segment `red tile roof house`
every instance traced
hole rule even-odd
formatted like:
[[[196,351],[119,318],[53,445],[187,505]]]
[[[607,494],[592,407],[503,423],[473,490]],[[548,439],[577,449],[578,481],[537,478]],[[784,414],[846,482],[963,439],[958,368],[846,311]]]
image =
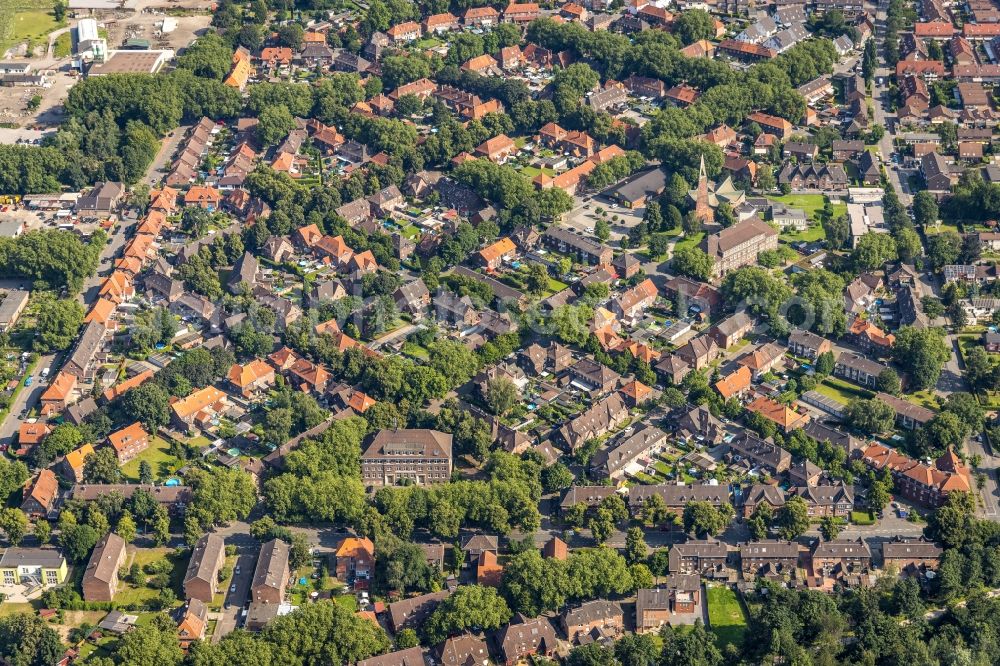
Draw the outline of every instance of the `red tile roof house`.
[[[109,435],[107,439],[116,452],[119,464],[124,464],[133,459],[149,446],[149,434],[144,430],[138,421],[131,425]]]
[[[398,101],[399,98],[406,95],[414,95],[423,100],[431,96],[438,88],[437,84],[426,78],[400,86],[388,94],[388,97],[394,101]]]
[[[486,27],[491,26],[499,22],[499,12],[492,7],[475,7],[467,10],[463,15],[463,22],[466,27]]]
[[[498,67],[498,63],[495,58],[488,54],[483,54],[467,61],[461,66],[460,70],[479,73],[495,71]]]
[[[459,29],[459,25],[458,18],[449,12],[432,15],[424,19],[423,24],[423,29],[425,34],[441,33]]]
[[[192,186],[184,196],[184,201],[185,205],[195,205],[208,210],[216,210],[222,202],[222,195],[216,188],[201,186]]]
[[[539,5],[536,3],[524,3],[524,4],[510,3],[504,11],[503,16],[504,22],[524,23],[528,23],[538,18],[540,14]]]
[[[505,135],[505,133],[484,142],[475,149],[475,153],[499,164],[503,163],[513,154],[518,151],[514,141],[509,137]]]
[[[43,517],[48,515],[58,494],[58,482],[54,473],[48,469],[43,469],[33,482],[29,482],[24,489],[21,508],[23,512],[32,517]]]
[[[397,43],[409,42],[420,38],[421,34],[421,28],[418,23],[411,21],[393,26],[386,32],[394,44]]]
[[[952,24],[944,21],[931,21],[933,22],[917,23],[914,26],[914,35],[919,38],[945,39],[949,39],[957,32]]]

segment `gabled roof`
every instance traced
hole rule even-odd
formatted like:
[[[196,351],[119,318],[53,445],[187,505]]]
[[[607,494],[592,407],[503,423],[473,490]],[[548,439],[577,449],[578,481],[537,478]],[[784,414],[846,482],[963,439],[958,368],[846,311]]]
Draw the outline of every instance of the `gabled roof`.
[[[741,365],[738,369],[725,377],[715,384],[715,387],[724,399],[728,399],[748,389],[751,384],[752,373],[747,366]]]
[[[140,422],[137,421],[129,426],[110,434],[108,437],[109,442],[116,451],[120,453],[127,448],[134,442],[149,438],[148,434],[143,428]]]
[[[213,386],[208,386],[194,392],[186,397],[175,401],[172,405],[172,409],[177,416],[181,418],[186,418],[197,413],[225,397],[225,393]]]

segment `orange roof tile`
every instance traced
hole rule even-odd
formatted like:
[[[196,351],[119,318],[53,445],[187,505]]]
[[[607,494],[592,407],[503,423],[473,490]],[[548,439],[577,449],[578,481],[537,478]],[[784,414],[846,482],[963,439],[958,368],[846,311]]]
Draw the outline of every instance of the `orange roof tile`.
[[[741,366],[740,368],[725,377],[715,384],[716,389],[725,400],[744,391],[750,387],[751,383],[752,374],[749,368],[745,366]]]
[[[153,377],[154,373],[150,370],[146,370],[118,384],[108,388],[103,392],[103,396],[106,401],[110,402],[122,395],[129,390],[141,385]]]
[[[185,418],[197,413],[225,397],[225,393],[213,386],[208,386],[194,392],[186,397],[175,401],[172,406],[175,413],[181,418]]]
[[[135,422],[127,427],[110,434],[108,438],[110,444],[119,453],[125,449],[134,442],[149,438],[149,434],[145,431],[140,422]]]

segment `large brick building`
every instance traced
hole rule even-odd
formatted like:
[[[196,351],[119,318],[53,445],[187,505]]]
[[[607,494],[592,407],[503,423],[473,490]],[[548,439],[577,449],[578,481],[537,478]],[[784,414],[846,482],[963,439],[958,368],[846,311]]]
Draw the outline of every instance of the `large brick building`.
[[[779,234],[776,230],[759,218],[754,217],[707,236],[703,242],[703,249],[713,260],[713,276],[718,277],[744,266],[755,264],[760,252],[777,248]]]
[[[449,482],[452,469],[452,435],[429,429],[404,429],[400,430],[382,430],[374,436],[362,456],[362,473],[364,483],[368,486],[392,486],[406,479],[420,485]]]

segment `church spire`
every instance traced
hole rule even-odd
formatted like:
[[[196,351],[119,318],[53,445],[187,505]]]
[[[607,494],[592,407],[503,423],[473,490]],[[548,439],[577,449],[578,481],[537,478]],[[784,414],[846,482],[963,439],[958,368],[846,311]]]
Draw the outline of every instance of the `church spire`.
[[[700,161],[700,168],[699,179],[696,191],[694,215],[704,223],[712,223],[714,220],[714,212],[709,202],[708,181],[705,163],[704,156],[702,153]]]

